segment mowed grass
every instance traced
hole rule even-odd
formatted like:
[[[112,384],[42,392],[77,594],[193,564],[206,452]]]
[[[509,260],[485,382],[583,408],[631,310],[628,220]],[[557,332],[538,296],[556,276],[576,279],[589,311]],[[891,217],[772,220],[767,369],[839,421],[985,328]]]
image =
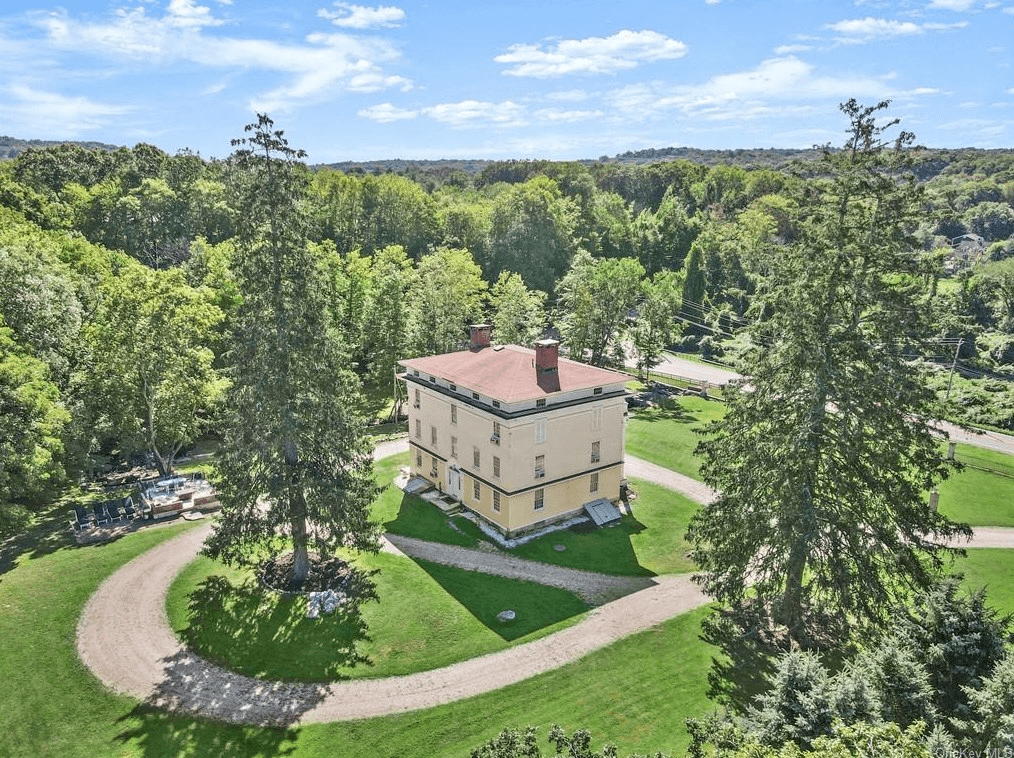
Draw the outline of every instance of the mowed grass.
[[[170,587],[167,604],[170,623],[185,642],[199,654],[230,669],[253,677],[294,681],[323,681],[403,675],[441,667],[544,636],[578,621],[587,608],[583,601],[565,590],[380,553],[358,557],[353,564],[365,571],[380,570],[373,578],[380,600],[363,603],[360,614],[339,613],[314,619],[306,618],[307,600],[264,591],[249,572],[232,569],[203,557],[191,563]],[[499,612],[514,609],[518,618],[507,625],[495,618]],[[191,596],[200,601],[192,608]]]
[[[632,479],[631,484],[638,496],[631,503],[631,513],[615,525],[599,528],[590,524],[551,533],[509,551],[519,557],[567,567],[618,575],[643,576],[690,572],[696,567],[686,554],[692,548],[683,538],[691,517],[699,506],[684,496],[645,481]],[[558,551],[555,545],[563,545],[566,550]]]
[[[983,470],[989,468],[1001,472],[1014,472],[1014,457],[990,450],[962,444],[957,446],[956,459],[966,467],[938,485],[940,511],[954,520],[976,526],[999,526],[1014,527],[1014,475],[1010,476]]]
[[[448,519],[437,507],[417,496],[405,493],[392,483],[400,468],[409,463],[409,454],[405,452],[382,459],[374,464],[374,470],[377,481],[387,487],[372,505],[371,518],[379,524],[385,532],[463,547],[475,547],[483,538],[482,532],[469,520],[459,516]]]
[[[722,403],[693,396],[676,398],[674,409],[649,408],[632,411],[628,421],[626,433],[626,449],[629,454],[699,480],[699,460],[692,454],[701,437],[696,431],[708,422],[719,419],[724,415],[725,407]]]
[[[391,717],[290,729],[235,727],[175,716],[152,710],[130,698],[113,695],[84,668],[76,654],[76,625],[84,604],[104,578],[136,556],[193,525],[183,522],[132,534],[112,543],[86,548],[66,548],[35,556],[22,556],[16,567],[0,576],[0,724],[0,754],[14,758],[48,756],[64,758],[180,756],[186,758],[235,758],[286,755],[292,758],[329,758],[333,756],[460,757],[507,726],[537,724],[543,737],[551,723],[591,729],[597,746],[606,741],[617,742],[621,753],[664,751],[680,755],[687,743],[683,719],[710,711],[706,680],[713,649],[699,640],[702,609],[618,642],[555,671],[467,701]]]
[[[954,571],[964,574],[964,585],[973,591],[985,586],[988,603],[1003,614],[1014,614],[1014,584],[1010,581],[1014,573],[1014,550],[997,548],[968,549],[966,557],[955,560]]]

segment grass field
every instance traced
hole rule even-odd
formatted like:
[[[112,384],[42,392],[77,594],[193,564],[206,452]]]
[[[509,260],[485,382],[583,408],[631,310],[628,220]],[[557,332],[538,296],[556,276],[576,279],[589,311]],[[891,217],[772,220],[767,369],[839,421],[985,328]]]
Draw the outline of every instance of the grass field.
[[[658,486],[638,480],[630,480],[638,496],[632,503],[632,516],[626,516],[618,524],[601,529],[591,526],[555,532],[514,548],[511,553],[520,557],[568,567],[619,575],[648,576],[692,571],[695,565],[685,556],[691,547],[682,539],[691,516],[698,506],[687,498]],[[554,548],[559,543],[567,548],[561,552]]]
[[[380,570],[374,578],[380,600],[364,603],[359,614],[306,619],[306,599],[263,592],[251,574],[201,558],[191,563],[171,586],[167,606],[171,624],[191,649],[230,669],[259,678],[306,681],[332,681],[340,679],[386,677],[437,668],[535,639],[576,622],[587,608],[584,602],[565,590],[492,576],[383,553],[356,559],[354,564],[363,570]],[[517,621],[505,626],[496,619],[496,614],[508,608],[517,611]],[[191,610],[189,600],[196,591],[197,610]]]
[[[702,437],[695,431],[708,422],[722,418],[726,407],[719,402],[691,396],[679,398],[675,409],[648,408],[632,412],[628,421],[626,436],[626,450],[632,455],[699,480],[699,462],[692,453]]]
[[[957,446],[956,459],[966,467],[938,485],[940,512],[955,520],[975,526],[1014,526],[1014,457],[993,451],[962,444]],[[982,470],[984,468],[992,469],[999,473]]]
[[[691,613],[619,642],[560,669],[496,692],[440,708],[366,721],[286,729],[228,727],[153,711],[129,698],[112,695],[82,666],[76,654],[75,631],[80,610],[103,579],[127,561],[190,526],[184,522],[131,534],[115,542],[88,548],[63,548],[35,556],[26,555],[0,579],[0,701],[0,754],[14,758],[48,756],[67,758],[166,756],[233,758],[287,755],[296,758],[321,758],[335,756],[462,756],[507,725],[538,724],[543,735],[552,722],[591,729],[597,741],[616,741],[621,752],[662,750],[678,754],[686,745],[683,717],[707,712],[712,706],[706,698],[706,675],[713,651],[698,639],[703,611]]]
[[[965,585],[971,589],[986,588],[988,601],[1003,614],[1014,613],[1014,584],[1010,581],[1014,573],[1014,550],[1000,549],[972,549],[967,551],[967,557],[955,561],[955,570],[964,574]]]

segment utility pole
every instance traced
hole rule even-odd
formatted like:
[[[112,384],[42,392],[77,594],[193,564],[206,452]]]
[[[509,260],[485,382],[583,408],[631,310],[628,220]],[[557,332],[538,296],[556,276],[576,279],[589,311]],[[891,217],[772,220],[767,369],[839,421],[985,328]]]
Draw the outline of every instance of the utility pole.
[[[948,384],[945,396],[945,405],[948,401],[952,386],[954,374],[958,357],[963,340],[964,339],[959,339],[957,344],[950,371]]]

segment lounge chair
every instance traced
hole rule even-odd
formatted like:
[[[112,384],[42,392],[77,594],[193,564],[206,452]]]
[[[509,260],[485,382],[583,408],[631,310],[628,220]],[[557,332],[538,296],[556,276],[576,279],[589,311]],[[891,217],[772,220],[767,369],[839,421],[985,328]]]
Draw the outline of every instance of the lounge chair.
[[[71,512],[70,523],[75,532],[81,532],[92,527],[92,520],[87,510],[79,504],[74,504],[74,510]]]
[[[122,503],[124,514],[128,522],[129,522],[136,518],[138,514],[133,505],[132,497],[128,496],[122,499]]]
[[[110,519],[106,511],[106,504],[102,502],[98,502],[93,505],[94,520],[95,526],[101,526],[109,523]]]
[[[125,515],[120,512],[117,499],[106,502],[106,511],[110,521],[121,522],[123,519]]]

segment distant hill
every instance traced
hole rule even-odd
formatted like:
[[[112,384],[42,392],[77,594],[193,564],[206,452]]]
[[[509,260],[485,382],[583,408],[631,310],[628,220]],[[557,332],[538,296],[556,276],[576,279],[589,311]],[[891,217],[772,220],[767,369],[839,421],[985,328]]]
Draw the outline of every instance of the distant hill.
[[[572,162],[583,164],[602,163],[612,163],[637,165],[670,160],[684,160],[709,166],[720,164],[733,164],[752,168],[781,166],[794,159],[815,157],[819,152],[815,150],[781,149],[773,148],[749,149],[711,150],[687,147],[667,147],[624,152],[611,157],[605,155],[595,159],[581,159]],[[385,173],[445,175],[459,171],[471,175],[479,175],[488,165],[502,161],[478,159],[411,160],[401,159],[367,161],[349,161],[318,165],[314,168],[326,168],[349,173]],[[550,161],[554,163],[567,161]]]
[[[65,144],[75,144],[87,149],[99,149],[111,151],[119,149],[120,146],[93,141],[47,140],[22,139],[9,136],[0,136],[0,160],[13,158],[28,148],[42,148]]]

